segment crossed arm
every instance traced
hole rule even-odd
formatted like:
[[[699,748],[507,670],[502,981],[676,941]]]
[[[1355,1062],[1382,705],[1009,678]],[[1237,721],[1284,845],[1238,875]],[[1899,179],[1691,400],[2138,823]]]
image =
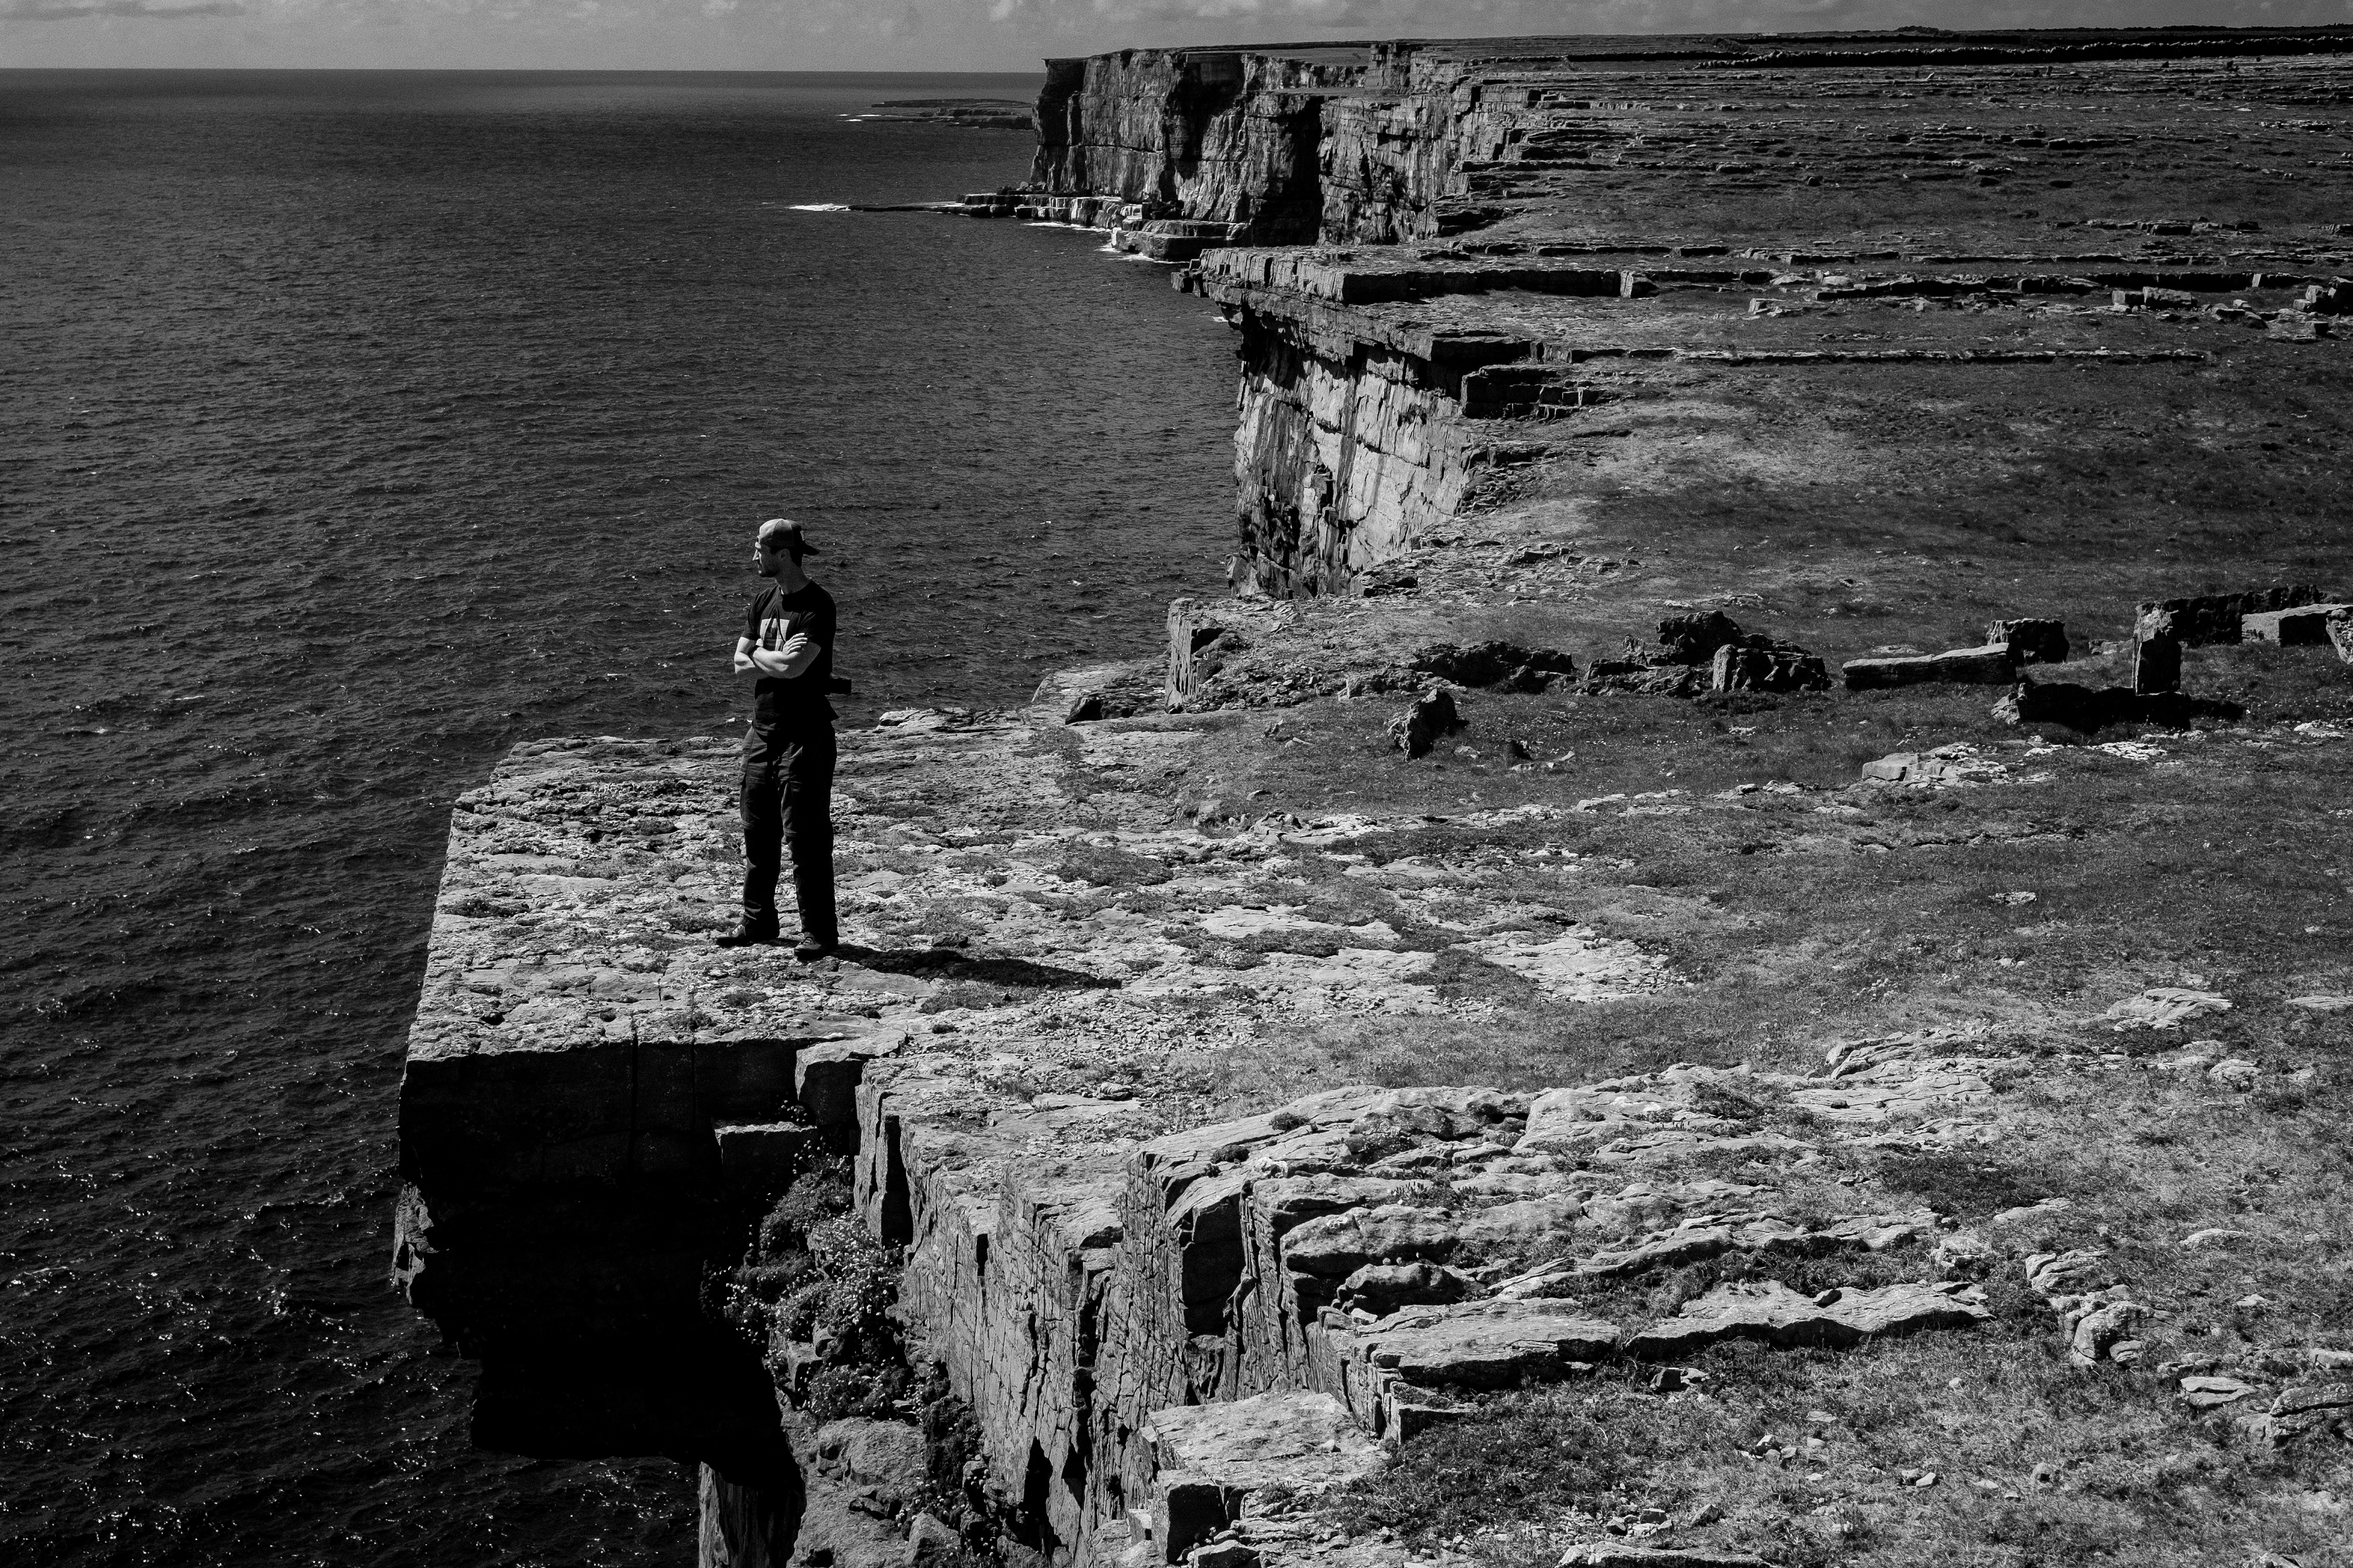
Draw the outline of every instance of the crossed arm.
[[[806,634],[788,637],[782,647],[774,650],[757,648],[749,637],[739,637],[733,659],[735,673],[774,678],[796,678],[806,672],[816,660],[820,650],[818,643]]]

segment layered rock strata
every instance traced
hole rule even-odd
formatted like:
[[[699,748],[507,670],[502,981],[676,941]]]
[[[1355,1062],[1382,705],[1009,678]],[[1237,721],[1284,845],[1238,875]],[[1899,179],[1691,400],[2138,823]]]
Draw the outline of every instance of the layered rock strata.
[[[2353,215],[2353,124],[2345,114],[2348,36],[2327,30],[2280,33],[2000,35],[1892,49],[1883,37],[1821,35],[1793,49],[1708,39],[1557,39],[1524,47],[1443,43],[1348,49],[1136,51],[1052,64],[1031,188],[967,198],[967,210],[1105,226],[1118,247],[1193,267],[1179,282],[1219,302],[1241,334],[1239,581],[1273,594],[1347,590],[1528,465],[1589,465],[1588,441],[1635,435],[1759,379],[1819,382],[1828,407],[1905,365],[2025,366],[2029,397],[2063,407],[2085,368],[2148,383],[2207,352],[2181,325],[2222,321],[2306,342],[2329,332],[2347,259],[2337,228]],[[1830,348],[1810,315],[1845,304],[1875,319]],[[2160,174],[2167,211],[2150,216],[2133,194]],[[1836,212],[1835,234],[1810,237],[1809,208]],[[2248,110],[2221,124],[2209,105]]]

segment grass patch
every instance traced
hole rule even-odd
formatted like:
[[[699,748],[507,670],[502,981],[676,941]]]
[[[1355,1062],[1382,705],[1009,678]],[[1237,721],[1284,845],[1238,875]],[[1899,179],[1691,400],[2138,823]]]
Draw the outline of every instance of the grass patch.
[[[1651,1395],[1641,1369],[1610,1370],[1579,1382],[1485,1396],[1469,1416],[1409,1439],[1385,1470],[1335,1496],[1329,1510],[1352,1531],[1390,1528],[1414,1547],[1455,1541],[1481,1560],[1518,1568],[1547,1568],[1567,1541],[1599,1537],[1603,1521],[1659,1508],[1675,1522],[1657,1544],[1748,1550],[1790,1568],[1848,1563],[1943,1568],[2104,1563],[2207,1565],[2265,1548],[2310,1563],[2342,1547],[2339,1521],[2287,1501],[2292,1489],[2346,1483],[2348,1467],[2342,1448],[2255,1449],[2234,1440],[2229,1419],[2189,1412],[2156,1373],[2070,1365],[2052,1334],[2022,1321],[1999,1321],[1971,1331],[1928,1333],[1841,1352],[1717,1345],[1694,1361],[1705,1392]],[[1904,1472],[1935,1472],[1935,1486],[1905,1485]]]

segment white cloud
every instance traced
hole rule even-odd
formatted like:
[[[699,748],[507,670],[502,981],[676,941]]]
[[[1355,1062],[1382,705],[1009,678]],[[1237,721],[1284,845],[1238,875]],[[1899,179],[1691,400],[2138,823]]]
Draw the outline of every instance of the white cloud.
[[[242,0],[0,0],[0,21],[64,21],[104,17],[134,17],[164,20],[243,15],[248,9]]]

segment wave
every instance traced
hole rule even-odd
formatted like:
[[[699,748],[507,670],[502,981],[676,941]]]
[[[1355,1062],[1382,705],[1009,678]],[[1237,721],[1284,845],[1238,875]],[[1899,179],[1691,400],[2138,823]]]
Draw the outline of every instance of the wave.
[[[789,205],[789,210],[807,212],[842,212],[850,210],[848,204],[794,204]]]

